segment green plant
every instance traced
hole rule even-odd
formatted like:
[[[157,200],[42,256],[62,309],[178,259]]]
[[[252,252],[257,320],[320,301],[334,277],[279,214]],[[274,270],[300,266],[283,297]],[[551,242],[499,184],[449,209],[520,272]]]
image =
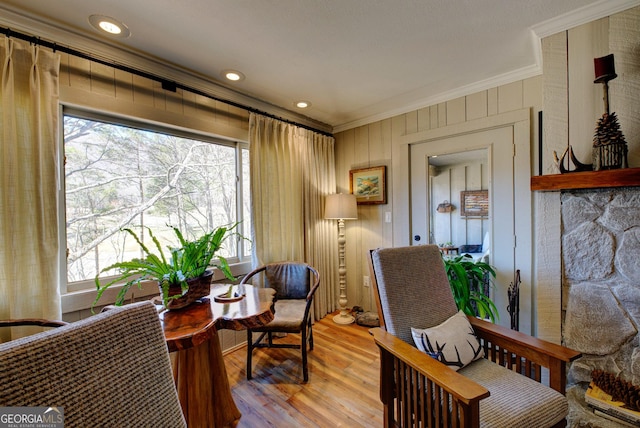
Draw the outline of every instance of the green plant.
[[[162,300],[165,307],[170,299],[169,290],[171,286],[180,286],[183,294],[188,290],[188,280],[199,277],[204,274],[209,266],[215,267],[221,270],[228,279],[235,280],[228,263],[225,258],[217,254],[225,240],[230,236],[239,234],[233,230],[238,226],[238,222],[229,227],[219,227],[194,240],[186,240],[179,228],[171,227],[180,245],[176,247],[167,246],[170,256],[166,257],[159,241],[150,228],[146,228],[157,252],[152,253],[133,230],[126,228],[121,230],[132,236],[144,254],[145,258],[135,258],[129,261],[117,262],[103,269],[100,274],[117,268],[119,272],[115,278],[111,278],[103,284],[98,274],[95,279],[97,295],[92,305],[92,310],[109,286],[124,283],[116,296],[115,305],[123,305],[126,293],[134,284],[140,288],[143,281],[154,280],[158,282],[161,290]],[[172,298],[181,297],[177,295]]]
[[[491,284],[496,275],[495,270],[487,263],[479,261],[475,263],[472,258],[466,255],[460,255],[452,258],[448,257],[443,257],[445,268],[457,307],[468,315],[476,316],[477,315],[484,319],[488,317],[494,323],[500,317],[497,308],[494,303],[485,292],[484,287],[485,282]]]

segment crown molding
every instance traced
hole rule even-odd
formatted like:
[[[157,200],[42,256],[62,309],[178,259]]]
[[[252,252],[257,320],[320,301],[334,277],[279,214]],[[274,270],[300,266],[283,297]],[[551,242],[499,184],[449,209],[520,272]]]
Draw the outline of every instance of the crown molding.
[[[541,39],[557,33],[640,5],[640,0],[602,0],[531,27],[531,40],[533,47],[535,64],[507,73],[460,87],[426,98],[417,101],[409,105],[334,126],[332,132],[337,133],[402,114],[408,113],[423,108],[464,96],[542,74],[542,58]]]
[[[289,121],[297,122],[324,132],[335,133],[340,132],[471,94],[542,74],[542,56],[540,39],[625,10],[640,5],[640,0],[601,0],[576,10],[559,16],[531,27],[534,58],[535,64],[507,73],[463,86],[415,101],[401,107],[340,124],[333,127],[327,124],[232,89],[215,80],[122,45],[57,25],[7,5],[0,5],[0,24],[17,31],[24,32],[80,51],[89,53],[93,56],[129,66],[171,81],[177,81],[221,100],[226,100],[253,108]]]
[[[106,40],[80,31],[72,28],[63,28],[58,24],[44,21],[40,18],[9,6],[0,4],[0,25],[16,31],[21,32],[79,51],[96,58],[114,63],[126,65],[130,67],[170,81],[174,81],[207,94],[222,101],[226,100],[231,102],[249,107],[288,121],[299,123],[324,132],[331,133],[333,128],[329,125],[240,92],[234,89],[224,86],[221,82],[142,52],[124,46],[114,41]]]
[[[536,64],[470,84],[466,85],[425,98],[399,108],[387,111],[383,113],[369,116],[353,121],[334,126],[333,130],[334,134],[340,132],[407,113],[465,96],[507,84],[533,77],[542,74],[542,69],[541,64]]]
[[[640,0],[601,0],[573,11],[569,12],[533,26],[532,30],[540,39],[578,26],[602,18],[615,14],[636,6],[640,5]]]

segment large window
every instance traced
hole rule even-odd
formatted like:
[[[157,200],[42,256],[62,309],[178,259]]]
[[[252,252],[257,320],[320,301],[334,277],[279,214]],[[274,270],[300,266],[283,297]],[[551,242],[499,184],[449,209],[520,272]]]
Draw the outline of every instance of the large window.
[[[80,114],[64,113],[65,191],[68,290],[85,287],[101,270],[116,261],[127,260],[141,255],[131,236],[122,232],[122,228],[131,228],[147,241],[150,250],[153,246],[146,230],[150,227],[163,245],[176,245],[170,226],[179,227],[187,237],[194,237],[219,226],[241,222],[238,231],[249,237],[250,229],[248,176],[249,172],[248,149],[241,144],[218,141],[199,135],[179,133],[156,127],[152,130],[144,129],[139,125],[112,121],[108,119]],[[251,252],[250,242],[245,240],[228,240],[222,253],[231,262],[246,260]]]

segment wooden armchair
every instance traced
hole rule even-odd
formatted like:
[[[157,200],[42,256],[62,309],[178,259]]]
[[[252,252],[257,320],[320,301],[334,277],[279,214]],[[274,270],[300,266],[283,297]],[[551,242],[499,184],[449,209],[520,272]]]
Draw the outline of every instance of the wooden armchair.
[[[307,346],[310,351],[314,348],[311,311],[314,295],[320,284],[320,276],[316,269],[306,263],[291,261],[282,261],[268,264],[258,267],[246,275],[241,281],[241,285],[249,283],[254,280],[261,280],[263,286],[272,288],[276,291],[274,307],[274,319],[265,326],[247,329],[247,363],[246,374],[248,380],[252,379],[252,356],[254,348],[292,348],[301,349],[303,381],[307,382],[309,378],[308,369]],[[300,333],[301,337],[300,344],[274,343],[273,338],[273,333]],[[260,333],[257,339],[253,340],[253,333]],[[263,341],[266,335],[267,341]]]
[[[372,250],[370,256],[371,277],[374,285],[381,327],[372,329],[371,333],[381,353],[380,396],[384,406],[384,427],[391,427],[536,427],[565,427],[568,404],[564,396],[566,383],[566,364],[581,356],[578,352],[472,317],[467,317],[484,352],[484,357],[472,362],[456,372],[441,362],[417,349],[414,344],[411,328],[424,329],[440,325],[458,312],[448,282],[439,250],[433,245]],[[549,386],[541,384],[542,378],[548,378]]]

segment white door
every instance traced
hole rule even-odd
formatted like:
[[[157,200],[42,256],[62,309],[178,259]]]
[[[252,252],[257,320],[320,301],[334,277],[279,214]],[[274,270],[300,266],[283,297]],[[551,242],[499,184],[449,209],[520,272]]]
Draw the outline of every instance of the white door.
[[[514,201],[514,148],[513,125],[492,129],[479,131],[463,135],[453,136],[410,145],[411,179],[411,218],[413,245],[429,244],[431,218],[429,218],[430,209],[429,180],[429,157],[455,153],[486,149],[488,169],[489,206],[488,227],[490,246],[490,264],[496,269],[497,275],[492,296],[500,314],[500,325],[510,326],[510,318],[507,311],[508,301],[507,289],[513,280],[516,267],[515,226],[516,207]],[[521,331],[528,332],[530,315],[521,312]],[[459,199],[450,201],[459,209]],[[529,308],[530,304],[520,305]],[[452,218],[455,222],[455,210]],[[524,237],[524,241],[531,239]]]

